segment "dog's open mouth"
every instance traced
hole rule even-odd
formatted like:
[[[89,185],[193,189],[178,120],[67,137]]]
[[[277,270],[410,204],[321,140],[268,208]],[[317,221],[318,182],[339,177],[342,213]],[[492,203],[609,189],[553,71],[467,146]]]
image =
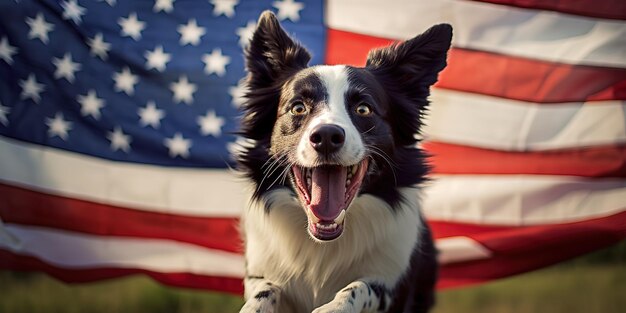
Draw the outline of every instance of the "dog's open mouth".
[[[294,174],[297,192],[305,207],[309,222],[308,230],[313,237],[324,241],[336,239],[342,234],[346,210],[358,192],[367,170],[368,160],[364,159],[359,163],[351,166],[327,165],[311,168],[307,168],[294,165],[292,169]]]

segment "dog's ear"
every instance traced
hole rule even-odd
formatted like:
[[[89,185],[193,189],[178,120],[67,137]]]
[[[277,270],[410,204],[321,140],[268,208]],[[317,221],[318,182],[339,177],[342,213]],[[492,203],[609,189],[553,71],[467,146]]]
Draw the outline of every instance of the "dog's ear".
[[[246,51],[246,67],[249,73],[248,82],[248,87],[252,89],[257,88],[264,88],[272,85],[278,80],[307,66],[311,57],[307,50],[291,38],[282,28],[273,12],[268,10],[263,12],[259,18],[256,30]]]
[[[392,110],[397,110],[401,114],[393,114],[399,119],[395,121],[397,129],[397,136],[402,144],[412,144],[415,140],[413,135],[418,132],[421,125],[420,120],[423,110],[428,104],[427,98],[429,94],[430,86],[436,82],[438,74],[446,65],[446,56],[451,44],[452,36],[452,27],[448,24],[440,24],[432,27],[422,34],[404,42],[399,43],[383,48],[370,51],[367,59],[366,68],[373,73],[385,88],[392,99]]]
[[[440,24],[432,27],[422,34],[404,42],[398,43],[385,48],[373,50],[368,54],[366,67],[377,74],[393,77],[393,79],[412,90],[417,86],[421,88],[427,88],[436,82],[438,73],[446,66],[446,56],[451,44],[452,34],[452,27],[448,24]]]

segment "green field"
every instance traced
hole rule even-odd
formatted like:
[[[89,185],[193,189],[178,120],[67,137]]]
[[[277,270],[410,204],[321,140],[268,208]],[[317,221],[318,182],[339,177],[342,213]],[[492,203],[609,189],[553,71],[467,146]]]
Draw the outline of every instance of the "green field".
[[[561,312],[573,313],[580,312],[604,313],[623,312],[626,307],[626,241],[619,245],[560,265],[475,287],[440,292],[435,313],[462,312],[500,313]],[[236,296],[192,290],[164,287],[147,278],[139,276],[87,284],[67,285],[42,274],[9,272],[0,272],[0,312],[66,313],[77,312],[113,312],[186,313],[191,312],[222,313],[237,312],[243,301]]]

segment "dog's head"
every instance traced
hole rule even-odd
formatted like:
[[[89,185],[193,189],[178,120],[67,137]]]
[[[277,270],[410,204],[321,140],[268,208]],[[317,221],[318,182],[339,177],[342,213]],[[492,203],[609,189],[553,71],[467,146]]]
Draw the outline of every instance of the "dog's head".
[[[422,181],[427,171],[423,153],[417,146],[421,120],[427,105],[430,86],[436,82],[438,73],[446,66],[446,55],[450,46],[452,30],[448,24],[436,25],[417,37],[386,48],[370,51],[365,68],[346,66],[307,66],[311,56],[302,46],[287,35],[271,12],[264,12],[260,18],[256,30],[246,53],[246,64],[248,72],[246,101],[244,105],[241,135],[250,141],[238,155],[239,164],[256,185],[255,198],[262,199],[263,195],[275,188],[290,188],[308,218],[308,229],[311,236],[320,241],[332,240],[340,236],[343,230],[346,212],[356,196],[367,193],[379,197],[393,205],[401,200],[398,187],[412,186]]]

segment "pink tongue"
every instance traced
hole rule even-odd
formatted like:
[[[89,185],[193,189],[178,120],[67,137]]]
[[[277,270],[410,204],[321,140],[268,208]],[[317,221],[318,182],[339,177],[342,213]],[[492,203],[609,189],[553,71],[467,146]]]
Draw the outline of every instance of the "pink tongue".
[[[346,167],[341,166],[323,166],[325,167],[314,168],[312,175],[312,182],[310,208],[314,215],[323,221],[333,221],[341,212],[346,191],[345,185],[347,173]]]

